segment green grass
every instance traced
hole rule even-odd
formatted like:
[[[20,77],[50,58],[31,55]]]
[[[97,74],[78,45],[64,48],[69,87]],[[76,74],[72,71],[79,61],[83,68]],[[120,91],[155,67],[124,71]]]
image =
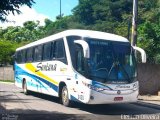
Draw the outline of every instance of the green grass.
[[[0,80],[0,82],[9,82],[14,83],[14,80]]]

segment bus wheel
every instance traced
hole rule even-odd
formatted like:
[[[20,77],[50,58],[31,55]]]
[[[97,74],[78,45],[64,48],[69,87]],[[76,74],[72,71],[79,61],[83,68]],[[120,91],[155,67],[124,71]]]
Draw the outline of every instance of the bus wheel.
[[[61,100],[63,105],[66,106],[70,106],[70,101],[68,95],[68,93],[67,86],[63,86],[61,94]]]
[[[24,80],[23,85],[23,93],[26,95],[28,95],[27,85],[26,80]]]

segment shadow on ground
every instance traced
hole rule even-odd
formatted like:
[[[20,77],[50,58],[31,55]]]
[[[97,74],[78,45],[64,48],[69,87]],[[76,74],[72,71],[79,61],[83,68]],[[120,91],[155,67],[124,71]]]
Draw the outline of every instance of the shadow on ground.
[[[71,107],[77,109],[81,110],[95,114],[104,115],[132,115],[149,114],[153,114],[160,113],[160,106],[157,106],[155,109],[154,106],[145,104],[146,105],[137,103],[133,104],[126,103],[120,104],[108,104],[94,105],[90,105],[74,102]],[[51,101],[57,103],[59,103],[59,99],[55,97],[47,95],[37,93],[33,93],[33,92],[29,94],[39,98]]]
[[[16,110],[8,111],[3,112],[5,113],[0,114],[0,119],[3,120],[91,120],[94,118],[92,117],[88,118],[87,116],[77,115],[71,114],[67,114],[55,112],[41,111],[40,109],[39,111],[35,110],[28,110],[14,109]],[[17,111],[21,111],[22,112],[26,114],[19,113],[21,114],[17,113]]]
[[[0,120],[98,120],[96,119],[92,116],[82,115],[66,114],[54,111],[50,112],[42,110],[32,110],[28,109],[28,110],[21,109],[17,109],[7,110],[1,105],[0,106]]]

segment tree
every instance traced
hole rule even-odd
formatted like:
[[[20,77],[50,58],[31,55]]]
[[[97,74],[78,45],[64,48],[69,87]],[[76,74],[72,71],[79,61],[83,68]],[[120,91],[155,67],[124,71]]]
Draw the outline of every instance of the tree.
[[[160,4],[160,0],[154,0],[154,2],[150,1],[151,0],[147,0],[144,2],[143,0],[139,0],[139,19],[138,36],[138,46],[142,47],[146,52],[147,54],[147,60],[149,63],[153,63],[160,64],[160,52],[159,54],[160,48],[160,16],[160,10],[159,12]]]
[[[79,0],[79,4],[72,10],[74,15],[80,23],[87,24],[85,25],[93,24],[95,21],[93,17],[93,7],[94,3],[93,5],[94,1],[95,1],[99,2],[98,1],[100,0],[95,0],[93,1],[94,0]]]
[[[29,42],[37,40],[43,37],[44,37],[45,33],[44,27],[39,25],[39,21],[36,22],[32,21],[28,21],[24,23],[23,27],[17,26],[15,27],[11,26],[4,29],[0,28],[0,39],[1,39],[9,41],[17,42],[19,43],[25,41],[31,41]]]
[[[146,51],[147,55],[147,59],[149,63],[160,63],[160,40],[159,42],[160,38],[160,24],[156,24],[148,21],[147,20],[144,24],[140,25],[138,30],[139,32],[139,36],[138,45],[144,49]]]
[[[14,54],[15,50],[18,46],[18,44],[13,42],[7,41],[3,42],[5,41],[0,41],[0,49],[1,47],[0,52],[0,65],[7,65],[7,64],[12,62],[12,57],[10,57]]]
[[[22,27],[23,31],[22,32],[24,37],[25,37],[26,40],[33,41],[40,39],[43,34],[43,30],[42,27],[39,26],[40,21],[39,23],[39,21],[33,22],[35,21],[28,21],[23,24],[23,29]]]
[[[19,11],[20,6],[25,5],[29,6],[30,8],[34,2],[35,4],[34,0],[1,0],[0,3],[0,21],[5,22],[3,21],[7,21],[7,19],[6,18],[9,13],[15,14],[16,13],[20,14],[20,9]]]
[[[52,35],[54,32],[55,34],[54,27],[53,21],[52,21],[49,19],[45,19],[44,23],[45,22],[44,30],[46,35],[47,36]]]
[[[58,19],[55,21],[54,22],[48,19],[45,20],[45,24],[44,28],[46,32],[47,37],[48,35],[52,35],[59,32],[70,29],[87,29],[88,27],[87,25],[87,27],[76,20],[75,16],[71,15],[69,16],[65,16],[60,19]]]
[[[126,14],[131,14],[132,8],[132,1],[130,0],[97,0],[79,0],[79,5],[78,5],[73,9],[73,13],[77,18],[79,21],[87,25],[94,24],[96,24],[97,21],[109,21],[113,22],[117,21],[122,22],[123,20],[123,15]]]

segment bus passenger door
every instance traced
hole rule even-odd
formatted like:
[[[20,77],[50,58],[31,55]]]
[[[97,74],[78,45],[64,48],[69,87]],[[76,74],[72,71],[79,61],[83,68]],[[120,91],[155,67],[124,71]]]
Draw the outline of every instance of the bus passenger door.
[[[84,99],[84,95],[83,88],[81,84],[82,84],[82,81],[80,81],[84,78],[81,76],[85,76],[85,65],[84,60],[85,62],[84,56],[83,49],[81,45],[75,44],[76,51],[75,52],[75,56],[76,60],[75,58],[76,64],[75,68],[76,66],[76,71],[80,74],[82,75],[77,75],[76,79],[75,80],[75,84],[76,92],[77,92],[75,96],[79,101],[83,101]]]
[[[77,76],[75,80],[76,81],[75,88],[77,88],[77,94],[76,99],[77,97],[78,101],[82,101],[85,102],[85,94],[87,94],[87,92],[83,86],[84,86],[83,83],[83,82],[86,78],[87,76],[88,78],[88,68],[87,61],[90,56],[90,54],[89,47],[87,42],[83,40],[76,40],[75,42],[74,40],[75,46],[75,69],[78,73],[77,72]]]

